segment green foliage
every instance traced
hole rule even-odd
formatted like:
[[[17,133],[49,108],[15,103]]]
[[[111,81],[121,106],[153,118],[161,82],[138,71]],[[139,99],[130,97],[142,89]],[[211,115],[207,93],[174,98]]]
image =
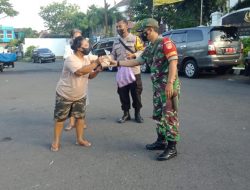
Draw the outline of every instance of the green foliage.
[[[184,0],[184,1],[168,5],[164,5],[153,7],[152,0],[135,0],[130,2],[129,10],[129,14],[133,21],[137,21],[141,20],[145,18],[152,17],[159,21],[164,23],[168,25],[170,29],[174,29],[181,28],[198,26],[200,23],[200,13],[201,1],[193,0]],[[211,0],[207,1],[203,0],[203,25],[206,25],[210,21],[210,17],[211,13],[217,11],[221,11],[226,12],[226,0]]]
[[[130,4],[128,9],[128,13],[131,19],[131,20],[136,21],[143,20],[141,19],[147,18],[152,16],[153,5],[153,1],[151,0],[132,0],[134,1],[130,1]],[[155,10],[154,12],[156,12]]]
[[[103,36],[113,36],[112,32],[112,25],[116,23],[116,20],[122,17],[121,13],[116,10],[115,8],[111,8],[107,10],[108,20],[108,34],[105,34],[105,32],[103,29],[105,26],[105,9],[103,8],[99,8],[94,5],[93,5],[89,7],[87,13],[87,17],[89,21],[89,28],[90,32],[96,35]]]
[[[238,2],[235,6],[230,9],[232,10],[237,10],[250,7],[250,1],[248,0],[243,0],[242,2]]]
[[[9,47],[17,47],[20,43],[21,42],[17,39],[12,39],[8,44]]]
[[[45,7],[41,7],[39,15],[45,20],[46,27],[50,30],[52,34],[69,35],[70,31],[74,28],[78,28],[78,29],[82,30],[84,36],[90,36],[90,32],[96,35],[101,35],[101,36],[105,35],[103,29],[105,26],[105,8],[99,8],[94,5],[90,6],[87,11],[87,14],[82,13],[77,5],[68,4],[66,0],[61,3],[55,2]],[[112,35],[111,30],[112,32],[112,26],[115,22],[117,18],[121,17],[121,13],[119,13],[115,8],[111,8],[107,10],[108,18],[108,31],[109,35]]]
[[[243,44],[243,49],[244,47],[243,51],[244,57],[248,55],[248,53],[250,50],[250,37],[246,37],[248,38],[244,38],[241,40]]]
[[[45,7],[40,7],[40,11],[39,14],[43,19],[45,22],[46,27],[51,31],[58,34],[68,34],[72,28],[71,26],[72,20],[74,17],[74,16],[78,14],[80,9],[79,6],[71,4],[68,4],[66,0],[62,1],[64,2],[60,2],[62,3],[54,2]]]
[[[8,16],[15,16],[19,13],[15,10],[14,11],[12,4],[8,1],[10,0],[0,0],[0,15],[3,14],[7,15]]]
[[[31,29],[33,28],[23,28],[19,30],[22,31],[24,33],[24,37],[27,38],[35,38],[39,37],[39,35],[37,31],[33,30]]]
[[[33,46],[29,46],[26,51],[25,53],[25,57],[30,57],[31,59],[32,55],[33,50],[37,47]]]

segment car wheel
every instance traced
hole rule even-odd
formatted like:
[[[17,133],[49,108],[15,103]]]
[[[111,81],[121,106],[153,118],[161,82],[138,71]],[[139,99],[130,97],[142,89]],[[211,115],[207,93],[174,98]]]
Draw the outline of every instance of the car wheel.
[[[245,75],[245,76],[249,76],[250,74],[250,66],[249,68],[250,63],[249,65],[247,60],[246,59],[244,66],[245,64],[245,73],[244,71]]]
[[[34,57],[33,59],[33,63],[36,63],[36,59]]]
[[[108,67],[107,69],[109,70],[107,71],[114,72],[116,71],[116,68],[114,67]]]
[[[184,67],[184,72],[186,77],[191,78],[197,78],[199,74],[199,69],[195,61],[193,60],[189,60],[185,62]]]
[[[52,62],[55,62],[55,59],[53,59]]]
[[[148,65],[145,63],[143,64],[142,64],[140,68],[142,73],[148,73],[149,71]]]

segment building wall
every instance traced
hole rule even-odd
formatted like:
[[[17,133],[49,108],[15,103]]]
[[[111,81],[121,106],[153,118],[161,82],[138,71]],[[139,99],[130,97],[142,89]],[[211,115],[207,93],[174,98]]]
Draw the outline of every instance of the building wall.
[[[62,56],[64,55],[65,47],[68,43],[68,39],[66,38],[25,38],[24,40],[24,44],[23,48],[25,53],[26,51],[26,49],[30,46],[34,46],[38,48],[48,48],[57,56]]]
[[[16,39],[15,38],[14,28],[13,27],[1,26],[0,27],[0,42],[3,43],[9,43],[12,39]]]

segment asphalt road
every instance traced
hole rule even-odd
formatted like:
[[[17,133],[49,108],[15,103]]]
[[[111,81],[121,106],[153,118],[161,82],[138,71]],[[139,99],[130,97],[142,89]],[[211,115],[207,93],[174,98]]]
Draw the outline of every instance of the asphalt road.
[[[151,119],[152,111],[152,96],[150,74],[143,74],[143,84],[144,88],[142,97],[143,105],[142,115],[145,119],[144,124],[137,124],[133,120],[121,125],[115,122],[121,115],[119,99],[116,92],[115,73],[104,72],[90,82],[89,87],[90,104],[87,108],[87,120],[88,128],[85,135],[93,144],[91,148],[80,147],[75,145],[75,131],[64,132],[62,138],[62,146],[59,152],[54,153],[49,150],[53,135],[53,113],[55,94],[55,87],[60,75],[62,62],[41,64],[17,63],[15,68],[7,68],[0,75],[0,190],[138,190],[248,190],[250,186],[250,150],[249,146],[250,140],[250,78],[232,75],[218,76],[214,74],[204,74],[198,79],[192,80],[181,77],[182,89],[180,114],[181,128],[181,140],[177,147],[179,155],[171,160],[163,162],[154,161],[158,152],[145,151],[145,144],[153,142],[156,137],[154,123]]]

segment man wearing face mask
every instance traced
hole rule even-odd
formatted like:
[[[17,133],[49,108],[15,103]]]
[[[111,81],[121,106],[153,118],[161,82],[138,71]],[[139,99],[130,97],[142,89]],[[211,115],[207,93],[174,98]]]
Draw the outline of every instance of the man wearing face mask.
[[[136,122],[141,123],[144,121],[140,114],[140,111],[142,107],[141,98],[142,88],[142,84],[140,70],[140,66],[132,67],[132,71],[135,77],[135,81],[132,82],[122,87],[118,85],[118,92],[121,104],[121,107],[124,113],[122,117],[118,121],[119,123],[123,123],[131,119],[129,111],[130,109],[130,93],[132,98],[132,105],[135,110],[134,114]],[[113,58],[118,61],[125,60],[135,59],[141,54],[143,49],[144,49],[143,44],[140,39],[140,38],[132,34],[128,30],[128,21],[123,18],[118,21],[116,25],[117,31],[120,37],[116,42],[114,42],[113,48],[111,54]],[[120,68],[118,68],[117,75],[121,74],[125,71]]]
[[[152,18],[142,20],[140,30],[142,39],[146,40],[150,42],[149,44],[139,58],[132,60],[118,61],[110,60],[111,64],[119,66],[132,66],[139,65],[145,63],[150,66],[151,74],[151,78],[153,86],[153,118],[156,122],[157,126],[156,130],[158,138],[154,143],[146,145],[146,149],[151,150],[164,150],[161,154],[157,156],[157,160],[161,161],[164,160],[168,160],[176,156],[177,156],[176,143],[180,140],[179,130],[178,109],[180,90],[180,82],[179,82],[177,69],[178,57],[176,47],[174,43],[168,38],[164,38],[160,37],[158,33],[159,27],[158,22]]]

